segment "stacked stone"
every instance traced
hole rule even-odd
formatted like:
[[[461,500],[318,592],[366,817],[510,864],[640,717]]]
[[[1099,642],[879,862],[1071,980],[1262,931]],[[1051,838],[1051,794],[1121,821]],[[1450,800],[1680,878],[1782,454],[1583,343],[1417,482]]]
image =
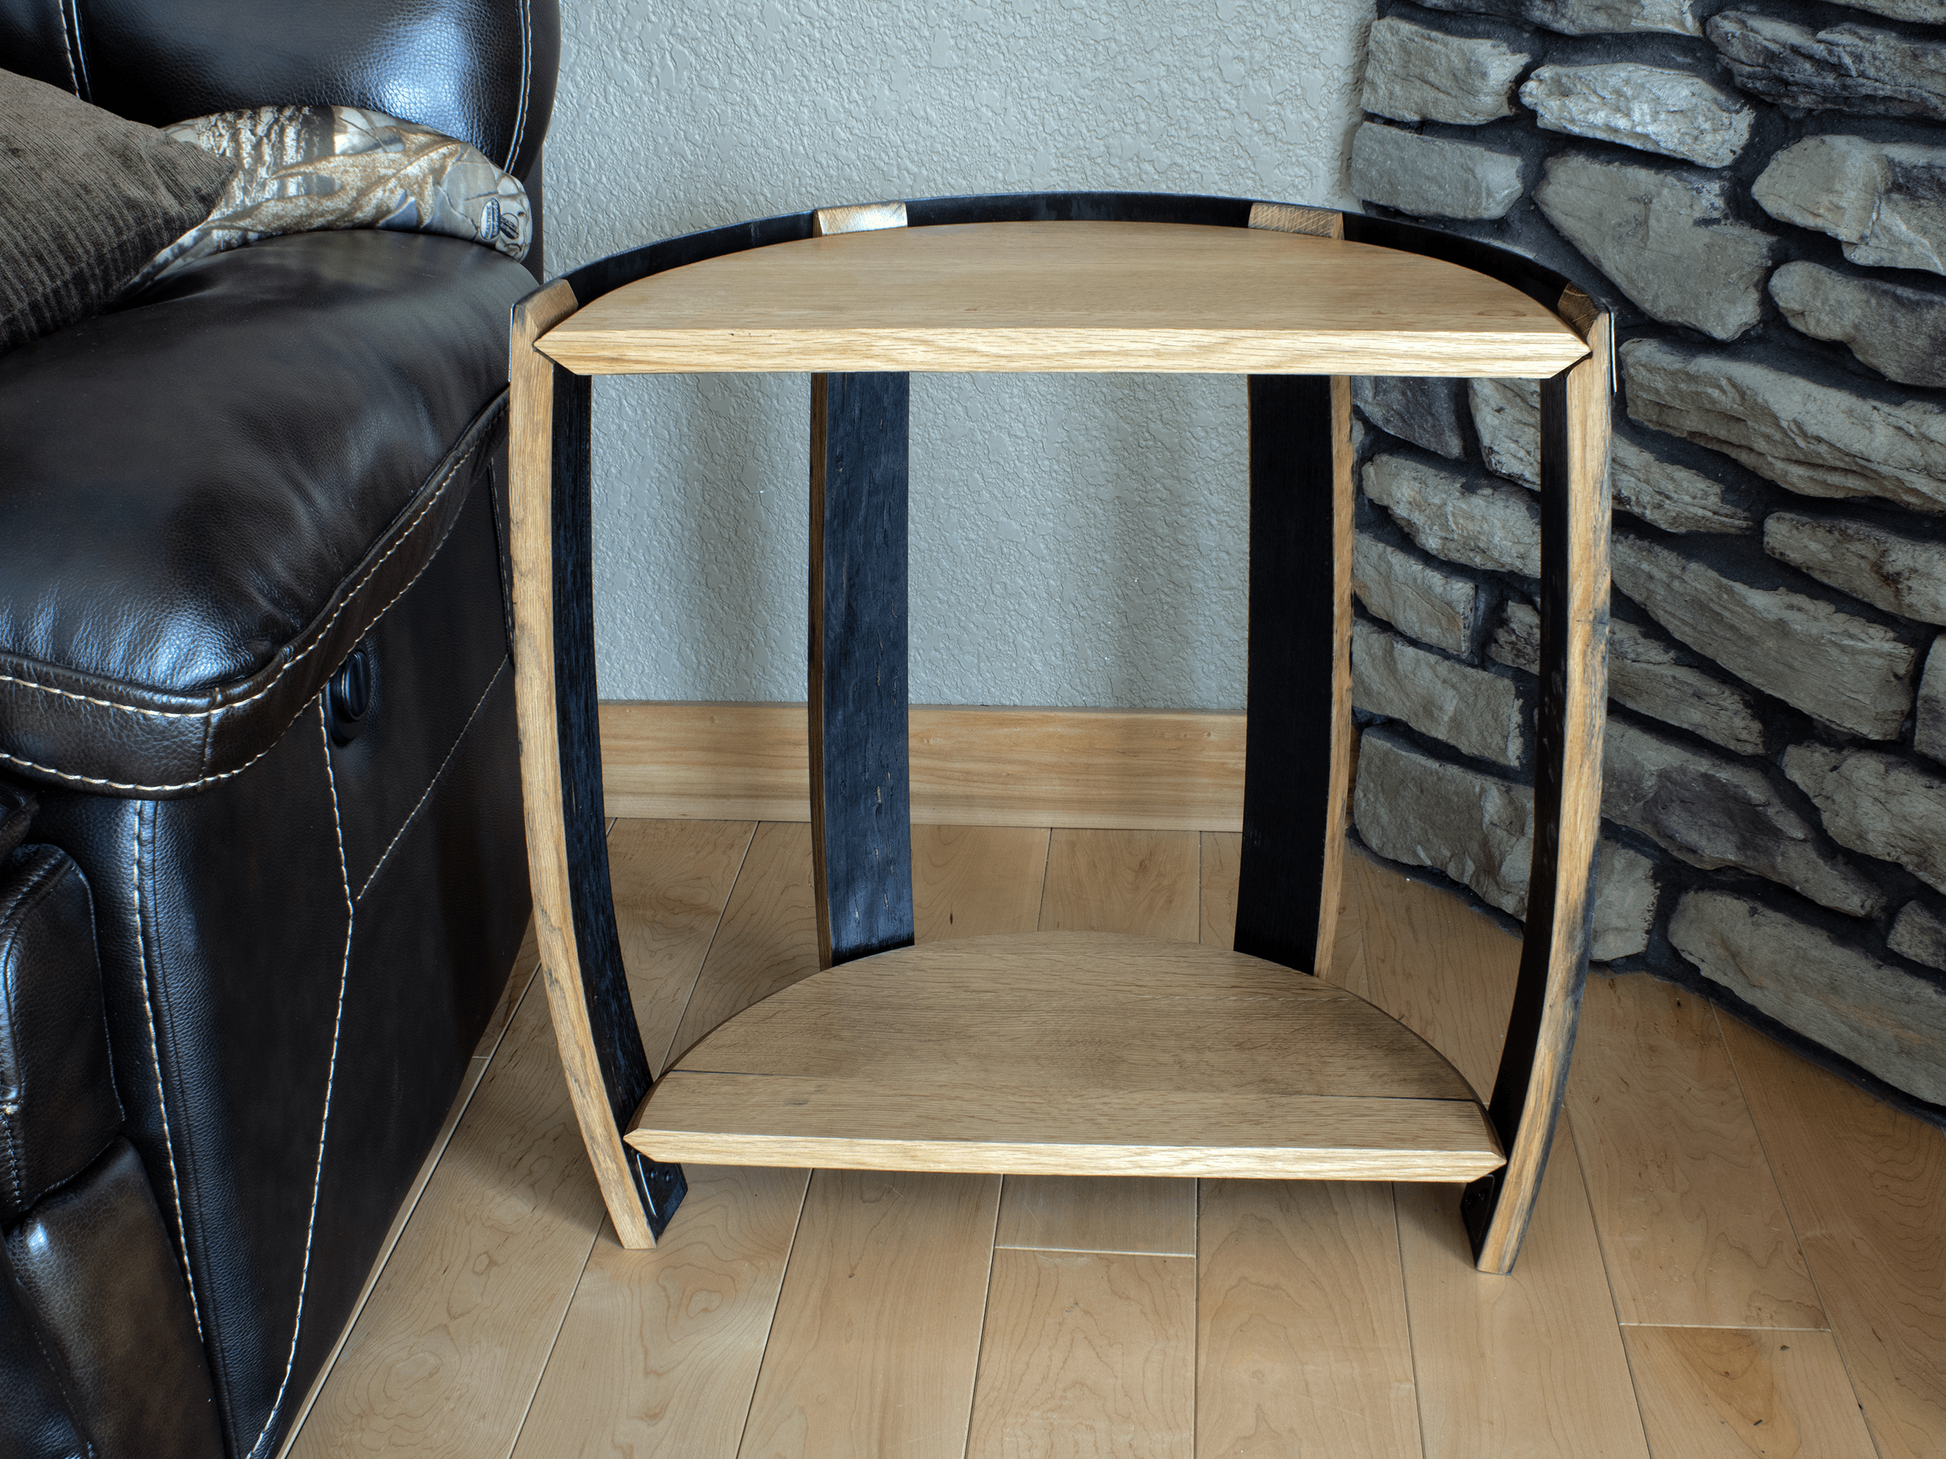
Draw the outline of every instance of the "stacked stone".
[[[1424,221],[1529,254],[1615,307],[1621,340],[1612,468],[1614,609],[1595,957],[1621,970],[1652,970],[1793,1033],[1885,1093],[1946,1107],[1946,551],[1946,0],[1379,0],[1351,157],[1351,187],[1372,212]],[[1532,841],[1531,725],[1538,654],[1538,391],[1532,381],[1361,380],[1354,698],[1363,730],[1353,811],[1357,834],[1376,855],[1447,876],[1503,915],[1524,916]]]

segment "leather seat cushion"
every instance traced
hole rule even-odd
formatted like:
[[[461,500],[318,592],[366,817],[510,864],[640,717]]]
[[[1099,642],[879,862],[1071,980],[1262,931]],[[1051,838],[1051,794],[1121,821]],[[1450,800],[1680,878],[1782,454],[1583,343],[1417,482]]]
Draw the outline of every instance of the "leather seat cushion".
[[[156,798],[191,793],[238,771],[270,747],[377,617],[431,559],[503,429],[509,308],[533,286],[520,264],[460,239],[382,231],[348,231],[275,238],[194,264],[115,310],[0,356],[0,439],[8,442],[0,503],[0,770],[87,789]]]

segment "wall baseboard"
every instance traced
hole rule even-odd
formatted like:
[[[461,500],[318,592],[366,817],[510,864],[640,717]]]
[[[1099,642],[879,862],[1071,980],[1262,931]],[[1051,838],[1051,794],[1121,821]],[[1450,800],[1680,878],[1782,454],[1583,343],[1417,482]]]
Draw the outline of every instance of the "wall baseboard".
[[[914,823],[1239,831],[1241,827],[1245,715],[1215,712],[914,706],[910,713],[911,811]],[[604,801],[610,816],[809,821],[808,735],[804,705],[670,702],[604,702],[600,708]]]

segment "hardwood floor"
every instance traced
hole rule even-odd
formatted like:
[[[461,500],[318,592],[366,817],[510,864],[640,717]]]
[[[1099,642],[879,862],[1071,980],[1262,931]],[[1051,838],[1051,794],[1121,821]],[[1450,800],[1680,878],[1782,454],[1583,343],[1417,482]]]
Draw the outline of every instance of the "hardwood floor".
[[[1946,1459],[1946,1135],[1885,1107],[1680,991],[1639,976],[1591,979],[1568,1107],[1527,1245],[1511,1277],[1481,1278],[1468,1260],[1452,1187],[689,1168],[690,1194],[657,1250],[626,1252],[608,1228],[569,1108],[541,996],[526,960],[343,1344],[284,1453],[294,1459],[384,1453],[694,1459],[1093,1456],[1499,1459],[1524,1455],[1688,1459]],[[815,970],[808,834],[801,824],[621,821],[610,832],[618,908],[639,1018],[658,1066],[733,1011]],[[915,912],[921,941],[1057,926],[1226,943],[1233,925],[1238,837],[1226,833],[922,827],[914,831]],[[1440,1047],[1475,1085],[1491,1081],[1517,944],[1453,897],[1350,855],[1330,978],[1389,1010]]]

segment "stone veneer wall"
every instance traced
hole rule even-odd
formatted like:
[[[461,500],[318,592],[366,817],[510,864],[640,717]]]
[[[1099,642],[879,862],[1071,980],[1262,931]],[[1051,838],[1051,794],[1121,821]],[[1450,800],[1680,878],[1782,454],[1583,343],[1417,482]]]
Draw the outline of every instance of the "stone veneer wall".
[[[1421,219],[1533,255],[1617,308],[1620,344],[1613,462],[1613,624],[1596,959],[1682,982],[1814,1051],[1867,1086],[1946,1121],[1946,636],[1946,217],[1946,0],[1428,0],[1429,6],[1382,0],[1371,38],[1350,182],[1372,212]],[[1522,916],[1527,895],[1538,556],[1536,392],[1530,382],[1359,381],[1361,428],[1354,697],[1363,731],[1353,814],[1358,838],[1383,858],[1443,873],[1503,914]]]

